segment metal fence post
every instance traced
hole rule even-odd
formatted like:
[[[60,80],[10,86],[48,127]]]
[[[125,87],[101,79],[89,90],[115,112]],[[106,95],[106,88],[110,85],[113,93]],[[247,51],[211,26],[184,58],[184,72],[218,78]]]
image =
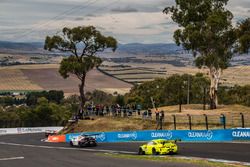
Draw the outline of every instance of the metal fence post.
[[[205,120],[206,130],[208,130],[208,118],[206,114],[202,114],[205,116]]]
[[[224,114],[221,114],[220,120],[221,118],[221,123],[223,124],[223,128],[226,129],[226,118]]]
[[[176,130],[176,116],[175,115],[171,115],[173,116],[174,126],[174,130]]]
[[[189,129],[192,130],[192,128],[191,115],[189,114],[187,114],[189,121]]]
[[[242,128],[245,128],[244,116],[243,113],[240,113],[241,117]]]

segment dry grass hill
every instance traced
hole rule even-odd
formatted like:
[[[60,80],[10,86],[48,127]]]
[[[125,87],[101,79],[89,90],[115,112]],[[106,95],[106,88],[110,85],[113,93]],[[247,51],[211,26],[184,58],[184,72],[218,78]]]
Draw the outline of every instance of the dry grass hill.
[[[215,110],[202,110],[202,105],[196,104],[190,105],[183,105],[181,114],[178,110],[178,106],[167,106],[158,109],[164,110],[165,114],[163,129],[174,129],[173,120],[173,115],[177,116],[176,117],[177,129],[188,129],[189,127],[187,114],[190,114],[192,119],[192,129],[206,129],[204,113],[208,116],[209,129],[221,129],[224,127],[220,122],[220,117],[223,113],[226,117],[226,128],[232,128],[241,126],[241,117],[240,113],[243,113],[245,117],[245,126],[250,128],[250,107],[247,107],[239,105],[229,105],[225,106],[221,105]],[[68,126],[62,133],[83,132],[91,132],[114,131],[123,131],[146,130],[154,130],[156,127],[156,123],[154,113],[152,119],[150,118],[142,119],[142,116],[134,116],[125,118],[108,116],[102,117],[93,117],[92,116],[93,120],[81,120],[77,123]]]

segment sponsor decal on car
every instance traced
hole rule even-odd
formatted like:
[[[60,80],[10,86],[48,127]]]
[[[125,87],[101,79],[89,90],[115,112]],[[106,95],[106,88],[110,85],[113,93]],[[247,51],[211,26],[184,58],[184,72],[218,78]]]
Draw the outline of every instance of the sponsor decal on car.
[[[195,132],[188,132],[188,137],[191,138],[206,138],[207,140],[211,140],[213,137],[213,132],[210,130],[209,130],[205,132],[193,131]]]
[[[168,132],[152,132],[151,135],[152,138],[162,138],[171,139],[173,135],[171,131],[166,131]]]

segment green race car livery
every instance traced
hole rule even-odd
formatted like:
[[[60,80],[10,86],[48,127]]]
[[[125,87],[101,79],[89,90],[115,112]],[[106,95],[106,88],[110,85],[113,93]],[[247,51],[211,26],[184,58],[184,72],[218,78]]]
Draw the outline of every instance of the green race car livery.
[[[155,155],[172,154],[176,154],[178,150],[178,148],[176,144],[176,141],[174,140],[156,139],[157,140],[153,140],[139,147],[139,151],[138,154],[141,155]]]

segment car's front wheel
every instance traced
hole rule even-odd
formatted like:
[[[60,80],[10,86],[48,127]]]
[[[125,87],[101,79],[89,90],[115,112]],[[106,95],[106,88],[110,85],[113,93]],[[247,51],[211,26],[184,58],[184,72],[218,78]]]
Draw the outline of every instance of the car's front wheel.
[[[143,148],[139,148],[138,155],[145,155],[145,152],[141,149]]]

